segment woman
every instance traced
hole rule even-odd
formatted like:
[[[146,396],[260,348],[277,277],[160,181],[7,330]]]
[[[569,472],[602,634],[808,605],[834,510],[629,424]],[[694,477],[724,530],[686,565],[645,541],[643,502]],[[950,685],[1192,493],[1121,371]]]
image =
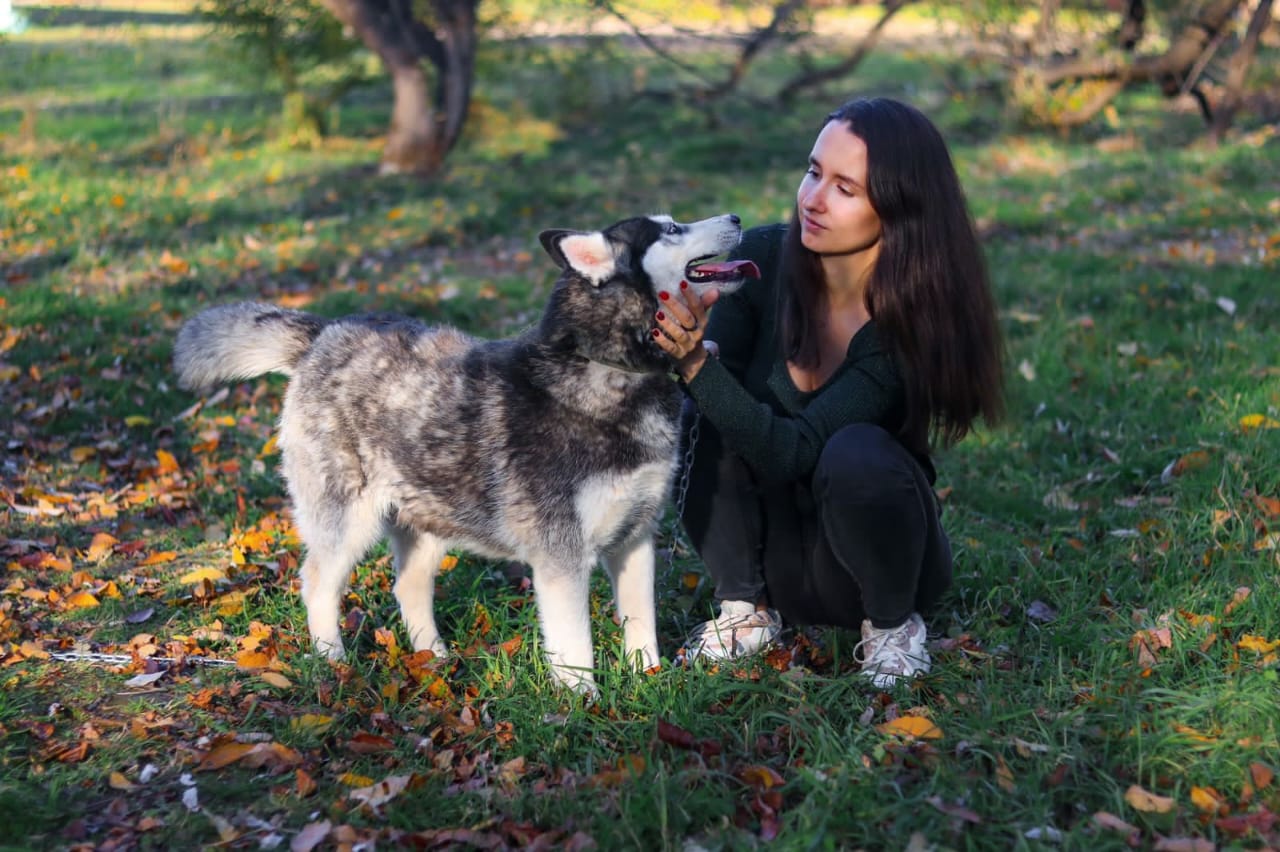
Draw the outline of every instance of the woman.
[[[853,100],[825,118],[801,180],[791,223],[749,230],[735,256],[758,264],[762,279],[717,302],[716,295],[663,294],[653,338],[674,360],[688,395],[702,414],[682,520],[715,583],[720,613],[691,636],[689,655],[722,660],[756,652],[776,638],[782,621],[861,629],[863,672],[882,689],[930,668],[923,616],[950,585],[953,560],[932,488],[936,475],[928,453],[932,444],[951,445],[966,435],[979,417],[994,423],[1002,409],[1002,344],[983,258],[948,149],[936,127],[918,110],[891,99]]]

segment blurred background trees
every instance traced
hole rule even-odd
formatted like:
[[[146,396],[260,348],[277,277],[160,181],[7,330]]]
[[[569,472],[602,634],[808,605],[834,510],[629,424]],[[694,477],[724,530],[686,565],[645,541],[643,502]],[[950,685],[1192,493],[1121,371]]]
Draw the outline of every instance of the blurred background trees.
[[[482,7],[476,0],[201,0],[201,11],[218,33],[256,72],[272,76],[284,93],[285,131],[300,142],[324,134],[332,108],[349,91],[380,74],[391,82],[392,103],[381,167],[384,172],[435,173],[460,138],[471,110],[479,55],[487,40],[576,34],[581,50],[605,50],[597,35],[603,30],[642,45],[668,69],[659,82],[641,74],[614,99],[659,98],[706,104],[712,119],[718,105],[736,101],[774,109],[802,93],[855,88],[858,65],[876,48],[889,22],[909,5],[936,19],[940,29],[984,71],[956,84],[970,95],[1000,98],[1013,122],[1068,131],[1099,121],[1126,88],[1153,86],[1167,98],[1192,98],[1203,116],[1208,139],[1221,139],[1241,111],[1275,110],[1277,94],[1251,85],[1259,45],[1275,40],[1273,0],[1185,0],[1150,7],[1145,0],[954,0],[926,5],[910,0],[857,4],[859,26],[831,27],[832,13],[850,6],[829,0],[775,0],[771,3],[721,0],[724,26],[711,19],[699,28],[667,24],[668,0],[586,0],[576,3],[547,3],[517,13],[509,0]],[[763,86],[750,73],[760,63],[786,66]],[[566,80],[568,90],[583,81]]]

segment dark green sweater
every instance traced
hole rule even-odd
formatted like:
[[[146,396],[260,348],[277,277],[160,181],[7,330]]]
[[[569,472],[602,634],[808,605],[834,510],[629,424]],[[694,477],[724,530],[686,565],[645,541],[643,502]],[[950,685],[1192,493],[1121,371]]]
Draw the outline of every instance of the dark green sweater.
[[[786,224],[754,228],[746,232],[733,258],[753,260],[760,267],[760,281],[748,281],[740,290],[719,300],[711,313],[706,338],[719,344],[720,358],[709,358],[687,388],[703,415],[714,425],[728,448],[741,456],[764,482],[808,481],[829,438],[842,427],[855,423],[874,423],[896,435],[903,418],[905,395],[902,378],[892,356],[882,346],[874,319],[868,322],[852,337],[844,361],[821,387],[809,393],[796,389],[776,342],[775,326],[779,264]],[[929,458],[917,456],[932,483],[935,477]]]

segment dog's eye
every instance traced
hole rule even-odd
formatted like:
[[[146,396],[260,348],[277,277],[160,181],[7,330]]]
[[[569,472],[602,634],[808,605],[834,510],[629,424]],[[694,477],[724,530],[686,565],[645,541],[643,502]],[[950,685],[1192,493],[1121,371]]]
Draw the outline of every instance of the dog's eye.
[[[666,229],[666,234],[670,235],[674,235],[679,234],[681,230],[679,225],[673,222],[669,223]]]

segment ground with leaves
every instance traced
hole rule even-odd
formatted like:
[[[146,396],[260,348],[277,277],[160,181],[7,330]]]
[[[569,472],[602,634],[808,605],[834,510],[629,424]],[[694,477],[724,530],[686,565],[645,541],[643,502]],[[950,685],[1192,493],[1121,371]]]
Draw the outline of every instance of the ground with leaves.
[[[909,97],[937,118],[951,141],[991,258],[1009,349],[1010,419],[939,458],[939,491],[957,555],[957,584],[933,621],[935,672],[889,695],[856,679],[852,635],[836,631],[790,634],[784,648],[744,665],[631,673],[617,666],[618,635],[603,580],[594,599],[602,697],[590,706],[552,689],[541,661],[529,579],[521,568],[450,556],[441,580],[440,622],[454,654],[445,662],[404,648],[382,549],[358,568],[345,607],[350,657],[334,667],[309,657],[297,587],[299,548],[282,494],[273,435],[283,381],[244,382],[201,400],[177,390],[167,364],[176,327],[203,306],[251,296],[324,314],[390,309],[496,336],[533,322],[553,274],[534,236],[542,227],[593,227],[622,215],[665,209],[686,220],[733,209],[750,225],[784,218],[818,118],[845,93],[760,122],[749,110],[616,102],[631,84],[671,72],[620,47],[515,42],[487,47],[476,119],[443,178],[429,185],[373,175],[386,104],[377,90],[344,101],[336,137],[313,149],[294,150],[271,132],[277,104],[251,81],[230,80],[193,25],[71,18],[5,43],[0,59],[0,275],[0,410],[6,411],[0,492],[0,845],[15,848],[179,848],[196,844],[304,849],[402,844],[428,848],[812,848],[1258,848],[1280,844],[1280,683],[1280,295],[1280,145],[1274,127],[1249,120],[1218,150],[1199,146],[1197,118],[1150,95],[1125,99],[1104,124],[1063,140],[1016,130],[999,104],[962,89],[992,70],[945,54],[881,52],[850,89]],[[660,642],[669,657],[712,602],[699,564],[679,547],[660,571]]]

